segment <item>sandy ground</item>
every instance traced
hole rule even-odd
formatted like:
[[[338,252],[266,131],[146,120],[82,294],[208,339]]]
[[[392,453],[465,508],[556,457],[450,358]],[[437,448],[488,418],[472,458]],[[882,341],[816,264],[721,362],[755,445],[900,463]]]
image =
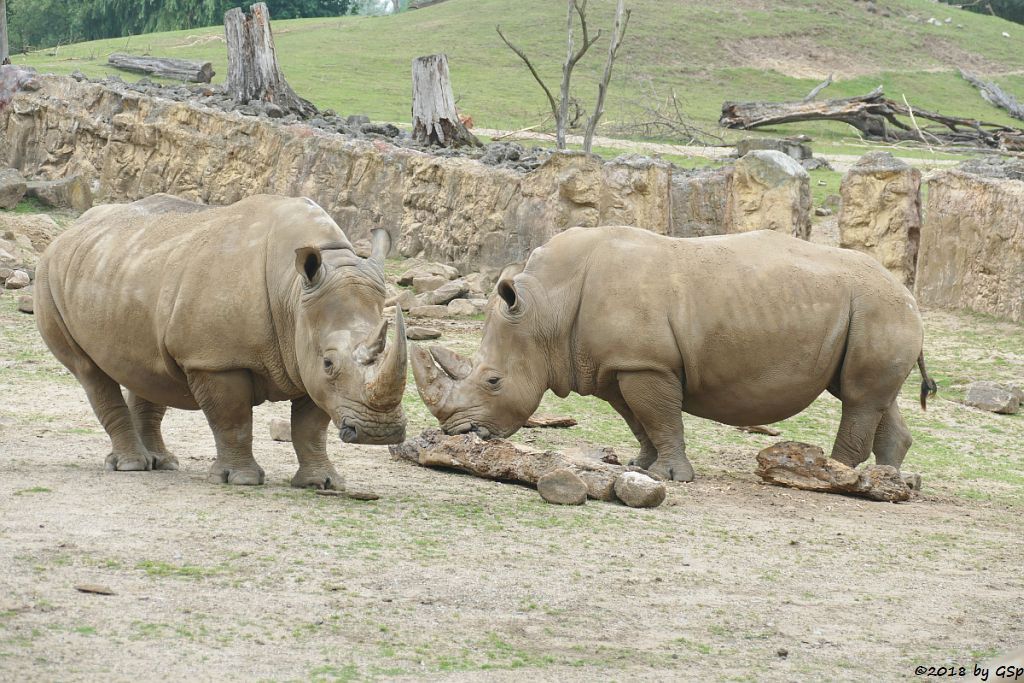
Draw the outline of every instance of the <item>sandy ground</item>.
[[[915,666],[965,665],[1024,643],[1021,507],[954,496],[940,487],[909,504],[891,505],[765,486],[752,474],[754,453],[773,439],[748,434],[737,444],[705,448],[696,461],[698,481],[671,485],[667,504],[650,511],[592,501],[580,508],[549,507],[529,488],[425,469],[390,458],[386,448],[331,445],[331,455],[353,487],[375,490],[382,499],[364,502],[292,489],[287,484],[297,465],[289,445],[268,440],[268,418],[288,415],[284,404],[257,407],[255,455],[267,472],[267,485],[250,489],[208,484],[203,477],[215,451],[202,414],[171,411],[165,422],[166,440],[183,462],[179,472],[108,473],[101,467],[109,446],[77,384],[45,351],[28,317],[15,312],[10,294],[0,297],[0,378],[0,680],[539,680],[898,680],[915,678]],[[75,591],[80,584],[100,584],[116,594],[104,596]],[[430,424],[422,411],[411,410],[412,434]]]

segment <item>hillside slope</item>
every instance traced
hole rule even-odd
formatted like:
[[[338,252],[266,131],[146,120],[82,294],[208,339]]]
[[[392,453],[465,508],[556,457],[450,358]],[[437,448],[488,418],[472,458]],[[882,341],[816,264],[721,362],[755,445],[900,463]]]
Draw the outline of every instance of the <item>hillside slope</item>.
[[[624,121],[642,114],[642,106],[675,90],[689,114],[706,126],[716,121],[723,99],[797,99],[832,71],[839,80],[824,92],[827,98],[862,94],[881,83],[896,100],[904,93],[914,106],[1008,123],[1012,121],[986,103],[956,72],[957,65],[969,68],[1019,94],[1024,94],[1024,27],[992,17],[970,13],[927,0],[882,0],[876,5],[852,0],[670,0],[629,0],[633,13],[608,100],[606,122]],[[410,61],[417,55],[447,52],[460,109],[472,116],[479,127],[513,128],[540,124],[546,112],[546,100],[520,61],[503,45],[493,29],[496,23],[529,54],[554,90],[557,86],[564,49],[564,4],[550,0],[451,0],[425,9],[384,17],[355,17],[282,21],[274,24],[280,60],[294,88],[320,106],[400,122],[410,117]],[[199,30],[148,35],[64,46],[54,54],[16,56],[14,61],[65,74],[78,69],[91,76],[115,72],[104,66],[108,53],[122,51],[212,60],[221,80],[226,73],[226,56],[220,26]],[[607,44],[603,37],[580,66],[573,93],[587,106],[593,99]],[[591,0],[592,27],[609,27],[614,0]],[[851,136],[852,129],[823,123],[809,128],[828,137]],[[931,16],[943,22],[940,27],[926,22]]]

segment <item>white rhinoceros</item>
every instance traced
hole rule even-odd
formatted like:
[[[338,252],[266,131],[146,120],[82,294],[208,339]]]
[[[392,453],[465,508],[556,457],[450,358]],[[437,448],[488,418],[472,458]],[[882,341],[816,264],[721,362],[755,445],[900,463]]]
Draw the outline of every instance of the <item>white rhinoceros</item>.
[[[37,275],[35,311],[40,331],[51,351],[79,380],[113,444],[105,465],[112,470],[178,469],[178,461],[166,448],[159,429],[166,407],[203,410],[214,435],[218,454],[208,479],[233,484],[261,484],[265,474],[252,456],[252,407],[266,401],[292,400],[291,431],[300,466],[291,484],[302,487],[342,488],[343,481],[326,455],[326,427],[333,418],[343,441],[372,444],[400,443],[404,438],[405,418],[400,404],[406,377],[405,332],[399,310],[394,344],[385,352],[388,322],[381,316],[386,289],[381,265],[391,242],[384,230],[375,231],[372,258],[359,258],[338,225],[312,200],[258,195],[226,207],[210,208],[163,194],[129,204],[96,206],[51,244],[40,260]],[[127,404],[120,387],[128,389]]]
[[[691,481],[694,473],[686,456],[681,411],[732,425],[767,424],[801,412],[826,389],[842,401],[842,418],[831,456],[850,466],[860,465],[874,451],[877,463],[900,466],[912,441],[895,399],[916,362],[922,374],[921,404],[936,387],[924,371],[922,323],[912,294],[874,259],[859,252],[819,246],[770,231],[678,240],[631,227],[570,228],[533,252],[520,275],[500,280],[485,321],[482,345],[471,363],[442,347],[412,348],[412,364],[420,395],[447,434],[475,431],[485,438],[511,435],[532,415],[547,389],[564,398],[571,392],[605,399],[625,420],[642,447],[636,464],[668,479]]]

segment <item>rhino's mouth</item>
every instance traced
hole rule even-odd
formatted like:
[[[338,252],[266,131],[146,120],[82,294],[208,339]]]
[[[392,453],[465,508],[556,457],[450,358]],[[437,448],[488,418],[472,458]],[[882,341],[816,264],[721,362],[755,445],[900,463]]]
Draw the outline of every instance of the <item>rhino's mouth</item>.
[[[405,439],[405,425],[404,420],[397,423],[367,423],[347,417],[341,420],[339,431],[339,436],[342,442],[369,445],[386,445],[402,443]]]
[[[482,439],[486,440],[497,436],[488,427],[470,422],[462,422],[457,425],[444,427],[442,430],[446,435],[456,435],[470,433],[474,433]]]

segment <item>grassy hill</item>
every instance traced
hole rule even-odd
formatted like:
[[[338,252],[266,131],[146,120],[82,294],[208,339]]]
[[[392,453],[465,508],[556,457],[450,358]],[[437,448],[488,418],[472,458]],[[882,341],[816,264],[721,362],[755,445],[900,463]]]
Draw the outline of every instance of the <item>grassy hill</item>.
[[[657,92],[662,98],[674,89],[688,113],[704,126],[713,127],[724,99],[799,99],[831,71],[837,79],[823,97],[857,96],[882,83],[895,100],[904,93],[914,106],[1012,124],[1004,114],[985,102],[956,72],[957,65],[968,68],[1024,96],[1024,27],[992,17],[970,13],[927,0],[879,0],[877,12],[868,11],[868,3],[849,0],[629,0],[633,15],[610,90],[605,122],[620,122],[639,115]],[[293,20],[273,23],[280,61],[294,89],[320,106],[400,122],[410,118],[410,61],[416,56],[440,51],[449,54],[454,88],[462,111],[472,115],[478,128],[516,128],[540,124],[547,110],[545,99],[521,62],[503,45],[493,29],[496,24],[529,54],[552,88],[556,90],[564,51],[564,4],[550,0],[451,0],[433,7],[392,16]],[[116,72],[104,66],[108,53],[118,51],[211,60],[221,80],[226,74],[226,56],[221,27],[82,43],[14,58],[16,62],[64,74],[78,69],[91,76]],[[607,44],[604,37],[580,66],[573,93],[586,105],[592,103]],[[781,132],[806,132],[832,142],[854,137],[853,130],[840,124],[803,124]],[[591,0],[592,26],[608,29],[614,7],[614,0]],[[925,22],[930,18],[951,21],[939,27]]]

